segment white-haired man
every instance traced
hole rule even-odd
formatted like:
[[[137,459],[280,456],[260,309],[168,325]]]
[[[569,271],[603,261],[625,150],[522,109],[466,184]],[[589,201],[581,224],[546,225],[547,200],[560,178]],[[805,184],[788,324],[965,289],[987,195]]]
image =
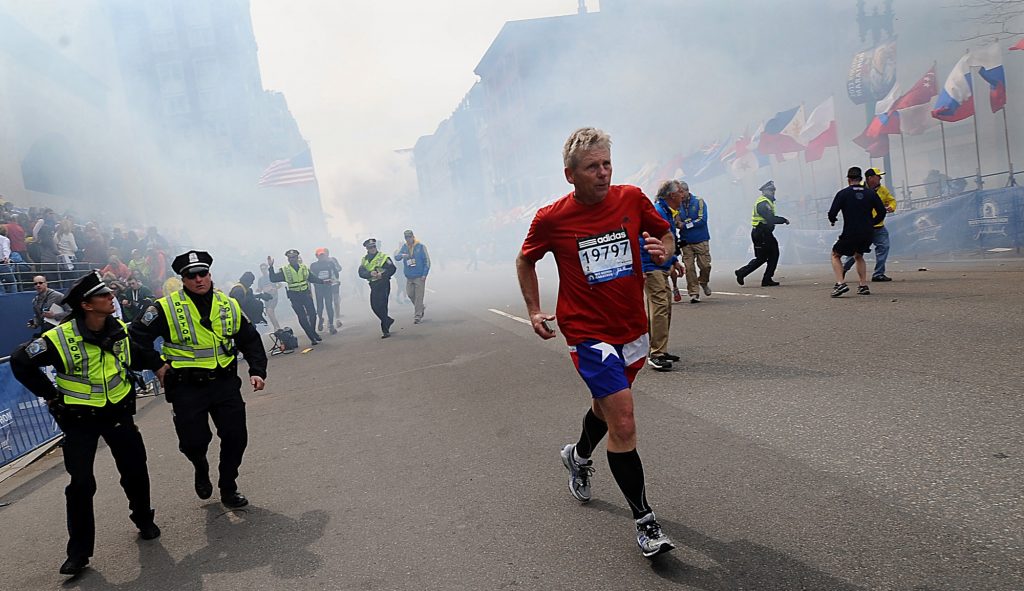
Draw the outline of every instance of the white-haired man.
[[[631,383],[645,362],[649,346],[647,320],[644,308],[644,279],[638,250],[641,244],[656,265],[668,259],[665,244],[672,245],[672,230],[644,194],[636,186],[611,186],[611,137],[594,128],[581,128],[571,134],[563,147],[564,175],[575,190],[536,213],[517,260],[518,278],[534,333],[547,340],[556,335],[549,323],[556,318],[569,346],[571,359],[592,394],[592,404],[585,416],[579,442],[564,446],[560,456],[569,473],[570,494],[583,503],[591,500],[590,477],[593,471],[592,452],[604,435],[608,434],[607,453],[610,470],[632,511],[635,521],[637,542],[643,554],[649,558],[675,548],[667,535],[663,534],[646,497],[643,466],[637,448]],[[558,265],[559,291],[555,316],[541,308],[536,262],[551,251]]]

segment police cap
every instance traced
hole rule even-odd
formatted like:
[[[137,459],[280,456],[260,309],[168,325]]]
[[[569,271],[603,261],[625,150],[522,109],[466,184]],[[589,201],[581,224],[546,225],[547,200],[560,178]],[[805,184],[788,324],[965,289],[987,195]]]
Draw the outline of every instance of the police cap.
[[[296,249],[289,249],[284,253],[287,258],[292,258],[299,257],[300,255],[299,251]]]
[[[775,189],[775,186],[773,180],[769,180],[758,189],[761,191],[765,191],[771,189]]]
[[[187,252],[179,255],[172,261],[172,269],[176,274],[181,275],[187,272],[193,272],[203,270],[208,270],[213,261],[212,257],[208,252],[202,251],[191,250]]]
[[[363,242],[362,245],[366,248],[375,247],[377,246],[377,242],[375,238],[369,238]]]
[[[98,272],[94,271],[87,274],[78,280],[74,284],[60,303],[69,306],[73,311],[77,311],[80,303],[86,301],[93,296],[109,294],[112,293],[111,289],[103,282]]]

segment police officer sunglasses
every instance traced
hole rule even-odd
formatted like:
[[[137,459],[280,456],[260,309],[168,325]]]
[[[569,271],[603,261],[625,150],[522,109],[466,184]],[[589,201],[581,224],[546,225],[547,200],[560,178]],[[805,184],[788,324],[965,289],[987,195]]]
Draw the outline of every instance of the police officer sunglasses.
[[[194,279],[198,277],[203,278],[207,277],[209,274],[209,270],[199,270],[194,272],[185,272],[181,275],[185,278],[190,279]]]

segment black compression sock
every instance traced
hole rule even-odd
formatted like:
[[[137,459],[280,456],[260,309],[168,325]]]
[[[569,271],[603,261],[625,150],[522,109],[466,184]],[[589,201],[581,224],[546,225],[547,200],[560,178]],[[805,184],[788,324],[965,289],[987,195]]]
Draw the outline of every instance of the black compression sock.
[[[583,420],[583,427],[579,441],[576,445],[576,452],[580,458],[590,458],[594,449],[607,432],[607,424],[595,415],[593,409],[589,409]]]
[[[641,460],[636,449],[626,452],[607,452],[610,470],[615,480],[626,499],[633,514],[634,519],[638,519],[653,511],[646,500],[644,474]]]

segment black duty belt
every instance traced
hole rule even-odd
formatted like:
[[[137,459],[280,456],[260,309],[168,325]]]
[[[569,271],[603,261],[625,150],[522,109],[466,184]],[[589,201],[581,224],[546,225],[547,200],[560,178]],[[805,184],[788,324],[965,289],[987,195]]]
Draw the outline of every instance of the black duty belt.
[[[171,374],[175,380],[179,380],[185,382],[199,382],[214,381],[227,378],[237,377],[237,364],[234,363],[229,366],[224,368],[211,369],[197,368],[171,368]]]

